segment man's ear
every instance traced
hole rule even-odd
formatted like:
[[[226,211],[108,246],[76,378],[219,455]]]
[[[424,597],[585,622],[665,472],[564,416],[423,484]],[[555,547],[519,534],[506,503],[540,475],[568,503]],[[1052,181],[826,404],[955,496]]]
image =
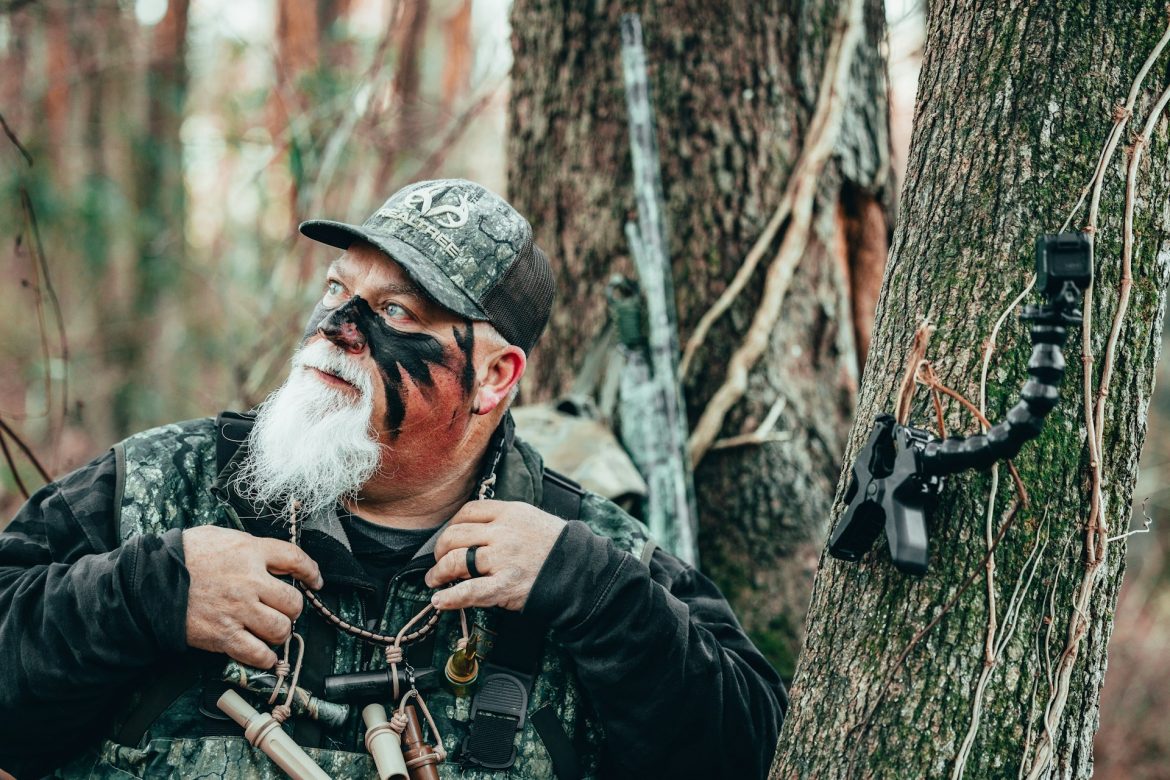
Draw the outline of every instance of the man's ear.
[[[478,385],[471,409],[473,413],[483,415],[489,414],[508,398],[509,394],[519,381],[526,368],[526,356],[522,349],[514,345],[508,345],[493,352],[485,358],[478,380]]]

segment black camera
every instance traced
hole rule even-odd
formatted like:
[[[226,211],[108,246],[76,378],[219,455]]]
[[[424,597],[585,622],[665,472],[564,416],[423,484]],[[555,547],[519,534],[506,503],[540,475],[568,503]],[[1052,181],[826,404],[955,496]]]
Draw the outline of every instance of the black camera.
[[[1079,232],[1074,233],[1045,234],[1038,236],[1036,244],[1036,262],[1037,284],[1041,293],[1047,297],[1059,294],[1066,283],[1072,282],[1081,293],[1092,283],[1092,241],[1089,235]]]

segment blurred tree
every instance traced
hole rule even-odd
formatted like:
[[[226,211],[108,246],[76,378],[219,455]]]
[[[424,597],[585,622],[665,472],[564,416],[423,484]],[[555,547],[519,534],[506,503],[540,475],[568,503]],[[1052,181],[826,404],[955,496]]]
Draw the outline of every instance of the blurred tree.
[[[1027,445],[1016,462],[1031,503],[1014,513],[1015,491],[1004,471],[949,478],[932,524],[932,567],[924,578],[907,577],[892,568],[882,543],[858,565],[824,559],[815,584],[806,637],[773,772],[775,777],[1089,777],[1093,771],[1092,741],[1121,571],[1138,455],[1143,442],[1166,293],[1170,163],[1165,118],[1153,125],[1169,96],[1165,54],[1140,90],[1129,91],[1146,58],[1170,37],[1162,0],[1127,0],[1102,8],[1068,0],[1041,4],[967,1],[931,4],[901,218],[894,239],[846,462],[850,465],[879,412],[892,412],[917,324],[928,315],[938,328],[927,353],[945,384],[978,400],[984,352],[997,317],[1006,317],[986,389],[987,417],[998,420],[1016,403],[1029,351],[1027,328],[1007,313],[1027,283],[1036,234],[1057,232],[1065,222],[1095,233],[1096,277],[1087,305],[1092,327],[1081,369],[1082,329],[1073,327],[1062,399],[1038,441]],[[1093,174],[1097,154],[1112,131],[1124,150],[1105,167],[1099,217],[1094,196],[1088,217],[1073,203]],[[949,431],[973,431],[978,425],[953,402],[945,419]],[[934,428],[934,410],[920,393],[909,420]],[[1132,255],[1132,289],[1126,261]]]
[[[145,114],[141,126],[131,129],[137,137],[135,163],[130,170],[135,218],[135,266],[126,270],[131,288],[130,316],[109,322],[112,361],[121,380],[113,399],[113,425],[116,436],[130,435],[140,419],[159,419],[166,404],[158,390],[159,360],[165,321],[183,321],[174,309],[190,299],[178,291],[187,261],[185,190],[180,133],[187,90],[186,43],[189,0],[170,0],[162,20],[151,30],[145,67]],[[174,385],[186,387],[191,376],[191,365],[179,360],[168,368],[184,375]],[[125,21],[114,11],[109,27],[126,36]],[[98,137],[93,150],[95,157],[103,152],[104,140]],[[101,114],[93,117],[94,128],[103,125]]]
[[[681,338],[685,342],[733,278],[777,211],[803,149],[830,135],[816,109],[829,58],[839,5],[834,2],[661,2],[569,4],[547,0],[515,0],[512,17],[514,56],[509,144],[509,197],[533,222],[538,240],[554,259],[561,302],[533,359],[531,380],[537,398],[566,391],[580,358],[606,318],[604,287],[612,272],[634,274],[622,228],[634,210],[618,19],[626,10],[641,13],[659,138]],[[821,548],[857,387],[859,354],[863,354],[887,245],[893,193],[888,148],[882,2],[867,0],[856,38],[847,94],[836,93],[839,134],[824,173],[807,188],[812,226],[791,231],[808,237],[777,324],[767,335],[762,359],[748,375],[746,393],[716,432],[725,437],[753,432],[777,405],[783,406],[774,441],[713,449],[695,465],[701,566],[727,594],[752,636],[786,677],[792,673],[817,555]],[[689,417],[693,424],[728,374],[728,357],[740,347],[747,326],[761,306],[768,263],[789,237],[783,230],[759,247],[764,259],[725,316],[715,322],[684,381]]]
[[[392,92],[395,101],[396,119],[387,128],[389,141],[381,151],[376,182],[390,182],[404,155],[418,143],[418,134],[422,121],[420,101],[420,83],[424,40],[429,9],[429,0],[418,0],[403,6],[400,19],[395,33],[396,63],[392,81]]]
[[[469,85],[471,68],[474,52],[471,32],[472,6],[471,0],[460,0],[453,13],[443,19],[442,26],[445,42],[442,74],[441,97],[444,110],[453,113],[457,101],[465,95]]]
[[[298,0],[279,0],[276,7],[275,64],[276,68],[275,83],[269,102],[269,131],[272,137],[283,139],[287,147],[287,165],[292,175],[289,179],[289,212],[294,218],[302,212],[306,199],[303,192],[309,178],[306,170],[312,163],[306,159],[314,153],[311,140],[316,135],[305,128],[294,129],[294,120],[307,115],[312,100],[331,97],[326,90],[305,88],[317,75],[326,80],[329,72],[319,72],[321,44],[329,25],[337,16],[331,6],[338,4],[335,0],[324,0],[320,3],[302,2]]]

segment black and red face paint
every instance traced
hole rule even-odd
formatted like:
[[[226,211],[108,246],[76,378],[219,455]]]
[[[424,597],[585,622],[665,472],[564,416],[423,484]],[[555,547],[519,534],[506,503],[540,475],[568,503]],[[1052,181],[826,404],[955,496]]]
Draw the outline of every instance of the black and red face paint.
[[[462,333],[457,327],[453,328],[454,336],[456,343],[463,353],[464,363],[461,378],[461,383],[465,396],[471,393],[474,384],[475,372],[473,361],[474,345],[474,329],[471,322],[467,322]]]
[[[342,349],[356,353],[367,347],[384,383],[386,406],[386,430],[394,437],[399,432],[406,414],[407,378],[411,380],[425,397],[429,397],[435,385],[432,367],[445,369],[457,375],[465,397],[470,393],[474,380],[473,350],[474,334],[471,323],[466,324],[462,333],[457,326],[453,331],[461,356],[449,355],[441,342],[432,335],[399,330],[391,326],[371,308],[363,298],[355,295],[339,308],[331,309],[320,303],[313,311],[304,335],[305,340],[319,332]]]

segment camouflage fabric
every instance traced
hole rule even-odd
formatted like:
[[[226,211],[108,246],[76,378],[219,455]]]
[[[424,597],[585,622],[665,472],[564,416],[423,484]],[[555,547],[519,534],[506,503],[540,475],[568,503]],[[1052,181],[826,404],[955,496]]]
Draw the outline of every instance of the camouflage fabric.
[[[124,478],[121,505],[122,537],[211,523],[241,528],[233,510],[209,490],[215,475],[215,420],[208,419],[161,427],[132,437],[117,448]],[[199,736],[207,718],[198,711],[199,686],[185,693],[155,721],[138,745],[121,745],[109,740],[58,773],[59,777],[157,777],[278,778],[284,775],[271,760],[240,737]],[[571,661],[548,636],[528,707],[528,714],[550,705],[576,749],[587,777],[597,776],[603,730],[580,692]],[[373,760],[364,752],[360,707],[355,707],[343,727],[326,732],[325,748],[307,750],[328,774],[337,778],[374,778]],[[516,737],[517,759],[511,770],[492,772],[448,762],[438,766],[441,778],[554,778],[551,758],[528,720]],[[580,517],[598,534],[611,538],[618,547],[637,557],[652,548],[643,526],[600,496],[585,494]],[[539,504],[542,468],[540,455],[519,440],[503,457],[497,472],[497,498]],[[392,634],[428,603],[432,592],[422,581],[424,568],[392,579],[386,609],[376,630]],[[442,689],[424,694],[449,754],[454,754],[469,728],[471,697]],[[407,646],[407,661],[416,667],[431,666],[441,669],[460,636],[459,613],[445,613],[439,621],[432,658],[412,658]],[[363,663],[363,645],[351,636],[339,633],[331,673],[384,668],[380,653]],[[353,590],[340,590],[338,612],[348,621],[362,626],[366,620],[362,603]],[[498,620],[495,610],[469,610],[469,621],[491,631]],[[429,555],[433,538],[419,553]]]

